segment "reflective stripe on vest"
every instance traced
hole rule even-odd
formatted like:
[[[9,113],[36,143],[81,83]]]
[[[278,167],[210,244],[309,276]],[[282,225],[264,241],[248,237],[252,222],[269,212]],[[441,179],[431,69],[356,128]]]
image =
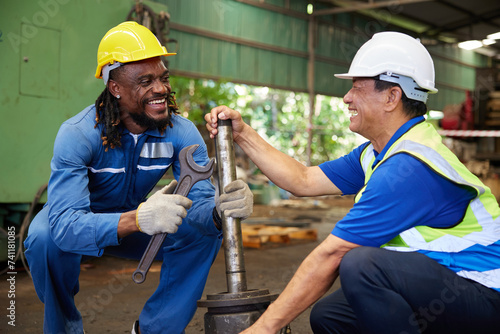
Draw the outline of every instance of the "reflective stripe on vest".
[[[474,188],[478,195],[470,202],[463,219],[455,225],[449,228],[434,228],[427,226],[416,226],[400,233],[401,234],[381,247],[398,251],[423,251],[457,253],[475,245],[488,246],[500,241],[500,209],[497,202],[490,189],[483,184],[477,177],[468,170],[448,148],[441,143],[441,138],[432,125],[423,122],[416,125],[394,142],[380,162],[372,170],[372,165],[375,160],[373,145],[367,145],[360,158],[361,165],[365,173],[365,185],[358,193],[355,198],[355,202],[359,201],[368,182],[373,173],[384,161],[397,154],[409,154],[422,162],[440,175],[458,184]],[[500,265],[495,269],[482,272],[474,270],[464,270],[457,273],[461,276],[473,279],[489,287],[500,288]],[[473,268],[474,264],[467,263],[465,267]],[[500,263],[500,259],[495,257],[495,262]],[[462,268],[460,263],[456,263],[457,267]]]

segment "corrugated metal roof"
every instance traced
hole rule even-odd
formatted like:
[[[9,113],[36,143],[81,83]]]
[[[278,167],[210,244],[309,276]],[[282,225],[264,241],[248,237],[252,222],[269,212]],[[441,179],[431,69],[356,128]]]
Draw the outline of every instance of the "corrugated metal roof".
[[[299,91],[308,91],[307,79],[308,63],[308,37],[309,15],[305,12],[309,1],[299,0],[269,0],[265,1],[243,0],[204,0],[174,1],[162,0],[168,6],[171,17],[171,36],[180,41],[178,56],[171,60],[171,72],[190,76],[211,78]],[[462,36],[466,21],[473,25],[469,36],[478,36],[483,33],[495,31],[497,18],[491,15],[482,23],[486,10],[496,13],[500,5],[484,0],[479,0],[477,4],[484,5],[484,10],[474,9],[464,0],[451,4],[447,1],[400,0],[398,6],[386,6],[371,10],[356,10],[348,13],[317,15],[314,33],[314,92],[341,97],[347,91],[349,83],[334,78],[332,74],[346,71],[358,48],[376,32],[387,30],[403,31],[420,38],[430,51],[435,61],[437,85],[440,93],[429,99],[429,107],[442,108],[445,104],[461,102],[465,97],[464,90],[472,90],[475,86],[476,68],[488,66],[488,58],[473,52],[459,49],[453,44],[443,42],[443,38],[458,40]],[[350,5],[378,4],[382,1],[360,2],[321,1],[315,1],[317,12],[340,9],[351,10]],[[404,28],[396,24],[406,20]],[[482,25],[487,25],[489,30],[483,30]],[[418,2],[400,5],[407,1]]]

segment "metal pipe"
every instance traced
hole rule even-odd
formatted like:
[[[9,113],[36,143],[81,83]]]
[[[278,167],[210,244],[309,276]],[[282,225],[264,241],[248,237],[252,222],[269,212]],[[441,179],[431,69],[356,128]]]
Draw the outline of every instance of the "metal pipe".
[[[224,241],[224,251],[225,257],[227,285],[229,293],[234,293],[247,291],[246,271],[244,264],[242,235],[240,219],[227,217],[222,213],[222,226]],[[236,169],[231,120],[218,120],[218,134],[215,138],[215,142],[219,189],[219,193],[222,194],[224,187],[236,179]]]
[[[309,53],[307,76],[307,82],[309,98],[309,112],[307,128],[308,137],[307,142],[306,152],[307,158],[307,166],[311,166],[312,145],[313,127],[313,120],[315,105],[315,86],[314,84],[315,78],[315,29],[316,29],[314,16],[311,15],[309,18],[308,31],[308,55]]]
[[[222,226],[224,241],[223,247],[225,256],[227,287],[227,292],[207,296],[207,300],[198,300],[198,306],[209,308],[204,317],[206,334],[230,333],[238,333],[250,327],[263,313],[272,301],[276,299],[279,294],[270,294],[267,289],[247,290],[246,271],[244,265],[242,234],[240,219],[222,216]],[[224,187],[237,179],[231,120],[218,120],[218,134],[215,138],[215,147],[216,153],[219,194],[223,193]]]

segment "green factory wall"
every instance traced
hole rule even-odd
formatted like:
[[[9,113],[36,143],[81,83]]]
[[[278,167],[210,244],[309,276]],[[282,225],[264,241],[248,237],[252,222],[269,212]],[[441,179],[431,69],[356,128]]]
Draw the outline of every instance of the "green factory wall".
[[[123,21],[131,7],[131,2],[116,0],[97,1],[69,0],[32,0],[30,1],[2,1],[0,9],[0,74],[0,107],[2,118],[0,129],[2,140],[0,147],[1,164],[0,183],[0,203],[31,202],[37,191],[49,179],[53,143],[59,127],[63,121],[76,114],[85,107],[93,103],[104,87],[102,81],[95,79],[96,52],[100,39],[111,26]]]
[[[49,177],[53,142],[60,124],[93,102],[103,88],[102,81],[95,79],[96,52],[100,39],[109,28],[123,21],[134,4],[134,0],[27,0],[23,1],[3,1],[0,10],[0,99],[2,143],[0,149],[2,160],[0,179],[0,203],[28,203]],[[308,2],[303,0],[157,0],[162,6],[166,5],[171,16],[170,37],[178,40],[178,55],[168,58],[172,74],[203,78],[218,78],[235,82],[269,86],[298,91],[307,91],[308,45],[308,17],[305,11]],[[349,89],[350,81],[334,79],[333,74],[346,71],[357,49],[373,32],[384,30],[388,27],[377,21],[349,14],[318,18],[315,42],[314,86],[316,93],[341,97]],[[476,67],[486,67],[486,58],[453,48],[437,47],[429,48],[434,56],[439,94],[430,98],[429,107],[439,109],[450,103],[458,103],[464,100],[466,90],[474,89]],[[169,43],[168,48],[172,51],[177,45]]]
[[[307,91],[307,44],[308,24],[305,20],[232,1],[209,1],[191,0],[189,1],[162,1],[168,6],[172,23],[171,37],[179,41],[178,57],[172,57],[170,65],[174,73],[181,73],[197,77],[209,77],[220,78],[231,81],[270,86],[293,90]],[[305,9],[306,1],[294,1],[294,3],[302,3]],[[282,48],[283,52],[268,50]]]
[[[168,6],[172,22],[171,36],[179,41],[179,57],[172,58],[171,67],[174,73],[180,73],[187,76],[221,78],[229,81],[263,85],[293,90],[307,91],[308,17],[305,13],[308,1],[291,1],[283,0],[265,1],[263,5],[261,0],[194,0],[182,1],[172,0],[156,0]],[[388,25],[378,20],[345,13],[318,18],[315,38],[314,91],[320,94],[335,96],[343,96],[351,84],[347,81],[335,79],[332,74],[346,71],[357,50],[374,32],[388,30]],[[434,58],[436,70],[436,84],[440,94],[429,97],[428,106],[432,109],[442,109],[446,104],[462,102],[465,98],[465,91],[475,89],[475,68],[488,66],[488,58],[471,51],[467,51],[450,46],[427,46]],[[390,12],[379,11],[380,16],[392,15]]]

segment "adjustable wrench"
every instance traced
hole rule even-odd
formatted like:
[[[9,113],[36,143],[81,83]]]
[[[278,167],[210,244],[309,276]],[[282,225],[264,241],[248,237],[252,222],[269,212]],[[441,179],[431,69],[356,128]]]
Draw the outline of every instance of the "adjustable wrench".
[[[212,175],[214,162],[213,158],[206,166],[200,166],[193,160],[193,153],[200,145],[196,144],[183,148],[179,154],[180,169],[181,169],[178,183],[173,193],[184,196],[188,195],[193,185],[197,182],[208,178]],[[167,233],[159,233],[154,235],[153,235],[141,259],[137,268],[134,272],[132,276],[133,281],[138,284],[145,282],[146,275],[153,261],[162,245]]]

